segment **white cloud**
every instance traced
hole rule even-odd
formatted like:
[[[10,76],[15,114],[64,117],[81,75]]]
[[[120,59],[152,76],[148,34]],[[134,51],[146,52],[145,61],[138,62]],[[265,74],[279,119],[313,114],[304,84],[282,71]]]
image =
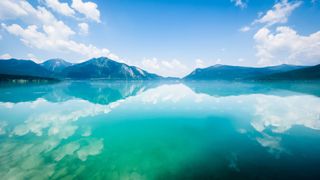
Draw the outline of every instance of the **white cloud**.
[[[252,23],[254,24],[259,23],[266,24],[269,26],[279,23],[285,23],[288,21],[288,17],[291,15],[292,11],[299,7],[301,4],[301,2],[299,1],[290,3],[288,0],[281,0],[281,1],[275,4],[272,9],[267,11],[261,18],[257,19]]]
[[[88,34],[89,28],[88,24],[86,23],[79,23],[78,26],[80,30],[79,33],[84,35]]]
[[[116,60],[120,62],[124,62],[121,60],[120,61],[120,57],[115,54],[111,53],[108,53],[107,57],[113,60]]]
[[[262,28],[254,35],[254,39],[256,43],[256,48],[257,52],[256,55],[259,59],[258,64],[263,65],[272,65],[285,63],[292,64],[320,64],[320,31],[314,33],[306,36],[300,35],[294,30],[289,27],[281,26],[282,27],[277,27],[275,32],[273,33],[267,28]]]
[[[0,59],[11,59],[12,57],[10,54],[6,53],[4,55],[3,53],[0,57]]]
[[[20,39],[26,46],[43,50],[54,52],[76,53],[84,56],[84,58],[89,58],[103,56],[109,57],[110,56],[114,57],[115,55],[110,53],[108,49],[104,48],[98,48],[90,44],[88,45],[71,40],[71,38],[75,33],[70,27],[66,25],[63,21],[57,20],[55,16],[45,8],[39,6],[35,8],[30,4],[26,1],[4,0],[0,2],[0,10],[6,10],[4,11],[0,11],[0,19],[16,18],[20,19],[29,25],[25,28],[24,28],[17,24],[7,25],[3,23],[1,24],[4,29],[8,32],[20,38]],[[85,25],[82,25],[84,32],[86,29]]]
[[[242,9],[247,7],[246,1],[245,3],[244,0],[231,0],[231,3],[232,1],[235,5],[236,6]]]
[[[27,54],[28,59],[29,59],[37,63],[41,63],[42,61],[37,58],[34,54],[30,53]]]
[[[170,60],[158,60],[157,58],[154,58],[150,59],[143,59],[140,67],[150,72],[158,74],[163,76],[178,77],[182,77],[186,75],[191,72],[191,70],[188,66],[184,64],[180,61],[176,59]]]
[[[242,32],[246,32],[250,31],[251,28],[249,26],[245,26],[241,28],[238,30]]]
[[[25,23],[40,26],[51,36],[69,37],[71,35],[75,34],[71,29],[70,27],[69,27],[62,21],[57,20],[54,15],[45,8],[40,6],[39,5],[36,9],[30,4],[26,1],[8,0],[2,0],[0,4],[0,10],[4,12],[0,15],[0,19],[17,19],[24,21]]]
[[[14,18],[18,16],[24,16],[28,14],[25,9],[21,7],[19,1],[15,0],[1,0],[0,3],[0,19],[7,19]]]
[[[59,0],[45,0],[46,5],[53,10],[57,12],[66,16],[73,16],[75,13],[75,11],[71,8],[70,7],[68,4],[69,3],[60,3]]]
[[[80,13],[84,14],[87,17],[85,18],[91,19],[97,22],[100,22],[100,10],[99,12],[97,4],[94,3],[89,1],[90,2],[84,2],[81,0],[73,0],[71,7],[73,8]]]
[[[150,59],[143,59],[142,62],[142,66],[144,67],[148,67],[149,69],[158,70],[160,69],[160,66],[158,62],[157,58],[154,58]]]
[[[51,51],[67,52],[71,52],[83,55],[88,58],[95,57],[103,56],[110,57],[110,56],[114,57],[115,55],[110,53],[109,49],[104,48],[100,49],[90,44],[88,45],[81,43],[76,42],[72,40],[56,37],[49,34],[38,31],[38,27],[34,25],[31,25],[24,29],[19,25],[15,24],[8,26],[2,23],[2,27],[10,33],[14,35],[19,37],[22,42],[27,46],[44,50]]]
[[[204,61],[200,59],[196,59],[195,61],[196,65],[196,68],[202,68],[206,67]]]

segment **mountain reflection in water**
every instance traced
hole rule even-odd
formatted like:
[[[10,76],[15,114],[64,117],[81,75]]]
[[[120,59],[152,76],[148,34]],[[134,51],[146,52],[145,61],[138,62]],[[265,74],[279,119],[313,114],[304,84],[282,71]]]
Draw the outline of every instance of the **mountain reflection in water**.
[[[145,81],[106,81],[67,81],[55,84],[19,85],[1,85],[0,92],[0,174],[3,179],[59,179],[63,178],[100,179],[261,179],[290,179],[294,178],[313,179],[320,177],[318,168],[320,164],[320,86],[318,82],[298,83],[291,82],[271,83],[239,82],[227,82],[221,81],[172,83]]]

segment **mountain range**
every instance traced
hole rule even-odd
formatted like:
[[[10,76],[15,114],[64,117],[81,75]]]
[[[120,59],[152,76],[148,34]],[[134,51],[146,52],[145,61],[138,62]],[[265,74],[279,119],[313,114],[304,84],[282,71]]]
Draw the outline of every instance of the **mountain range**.
[[[98,58],[93,58],[81,63],[75,64],[66,61],[62,59],[51,59],[39,64],[36,63],[30,60],[20,60],[16,59],[0,60],[0,80],[15,79],[32,79],[32,77],[36,79],[46,79],[50,80],[55,79],[107,79],[130,80],[157,80],[164,79],[175,80],[178,78],[165,78],[155,74],[146,71],[137,67],[118,62],[105,57],[100,57]],[[183,80],[257,80],[261,81],[288,80],[320,80],[320,64],[315,66],[301,66],[284,64],[276,66],[260,67],[250,67],[234,66],[217,64],[206,68],[197,68],[188,75],[183,78]]]
[[[4,60],[0,60],[0,74],[4,75],[19,76],[19,77],[24,76],[39,78],[38,77],[44,78],[67,79],[110,79],[133,80],[147,80],[160,79],[163,77],[153,74],[134,66],[130,66],[126,64],[117,62],[108,58],[104,57],[98,58],[93,58],[89,60],[82,63],[77,64],[73,64],[61,59],[51,59],[44,62],[40,64],[38,64],[30,60],[22,60],[14,59]]]
[[[216,65],[205,68],[197,68],[183,79],[187,80],[261,80],[259,81],[266,80],[320,80],[320,65],[312,66],[301,66],[293,65],[283,64],[278,66],[258,67],[247,67],[224,65]]]

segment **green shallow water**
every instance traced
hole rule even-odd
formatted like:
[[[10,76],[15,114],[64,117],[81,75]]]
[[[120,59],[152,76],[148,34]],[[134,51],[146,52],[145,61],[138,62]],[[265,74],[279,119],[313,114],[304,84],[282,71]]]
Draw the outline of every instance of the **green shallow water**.
[[[1,179],[148,179],[294,179],[320,179],[320,82],[297,83],[287,82],[276,83],[212,82],[164,83],[158,82],[133,82],[71,81],[54,84],[35,84],[23,85],[1,84],[0,93],[0,175]]]

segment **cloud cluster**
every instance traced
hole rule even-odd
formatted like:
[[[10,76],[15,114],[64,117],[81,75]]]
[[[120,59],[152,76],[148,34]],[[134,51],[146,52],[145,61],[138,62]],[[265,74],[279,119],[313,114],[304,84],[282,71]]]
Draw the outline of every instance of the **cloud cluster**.
[[[189,64],[187,64],[182,61],[176,59],[168,60],[158,60],[160,59],[153,57],[155,58],[144,58],[140,63],[135,65],[138,66],[150,72],[155,73],[161,75],[165,77],[180,77],[180,78],[185,76],[192,72],[195,68],[204,68],[209,66],[210,64],[207,62],[201,59],[196,59],[193,63]],[[221,61],[219,58],[216,62],[216,63],[220,63]]]
[[[54,11],[66,16],[75,16],[76,12],[77,12],[83,15],[88,19],[90,19],[97,22],[101,22],[100,17],[100,12],[96,3],[90,1],[86,2],[84,2],[81,0],[72,0],[71,8],[68,4],[69,3],[62,3],[58,0],[44,0],[47,7],[51,8]]]
[[[253,24],[258,23],[266,24],[269,26],[279,23],[285,23],[288,21],[288,17],[291,15],[292,11],[299,7],[301,4],[301,2],[300,1],[294,2],[288,2],[288,0],[281,0],[281,1],[275,4],[272,9],[268,10],[261,18],[257,19],[253,22]]]
[[[57,52],[74,53],[82,55],[86,58],[105,56],[111,58],[116,58],[118,57],[105,48],[99,48],[91,44],[86,44],[71,40],[76,33],[64,22],[57,19],[47,8],[40,6],[34,7],[26,1],[10,0],[2,0],[0,3],[0,20],[17,19],[21,20],[28,26],[24,26],[16,23],[8,25],[2,22],[1,27],[9,33],[19,38],[26,46],[52,52]],[[76,11],[83,14],[88,18],[100,23],[100,14],[95,3],[89,2],[83,2],[80,0],[73,0],[71,9],[67,3],[61,3],[56,0],[46,0],[45,2],[48,7],[66,16],[73,16]],[[78,24],[79,29],[79,34],[87,34],[89,29],[89,24],[82,22]]]
[[[68,4],[69,3],[60,3],[59,0],[45,0],[46,5],[53,10],[57,12],[66,16],[73,16],[75,15],[75,11],[71,8],[70,7]]]
[[[282,0],[274,4],[272,8],[265,13],[261,13],[258,18],[251,23],[251,26],[245,26],[240,29],[241,32],[246,32],[251,30],[252,26],[259,25],[263,26],[254,34],[253,39],[255,43],[256,52],[256,56],[258,59],[258,65],[263,65],[263,66],[283,64],[283,63],[290,64],[305,64],[312,65],[320,63],[320,31],[315,32],[308,35],[301,35],[290,27],[282,25],[283,26],[273,27],[279,24],[284,24],[288,22],[288,19],[294,10],[301,6],[302,2],[300,1],[294,1],[290,2],[287,0]]]
[[[191,69],[180,61],[176,59],[170,60],[159,60],[156,58],[152,58],[150,59],[142,59],[140,67],[141,67],[148,71],[159,74],[160,75],[174,77],[182,77],[192,71],[191,70]]]
[[[93,20],[97,22],[100,22],[100,10],[99,12],[97,4],[94,3],[89,1],[90,2],[84,2],[81,0],[73,0],[72,3],[71,7],[73,8],[80,13],[82,13],[86,17]]]
[[[257,54],[256,54],[259,59],[258,63],[262,65],[279,64],[283,63],[302,64],[316,64],[320,63],[320,31],[306,36],[299,35],[297,32],[289,27],[284,26],[276,27],[276,32],[272,33],[268,28],[262,28],[254,35],[254,39],[256,43]]]

